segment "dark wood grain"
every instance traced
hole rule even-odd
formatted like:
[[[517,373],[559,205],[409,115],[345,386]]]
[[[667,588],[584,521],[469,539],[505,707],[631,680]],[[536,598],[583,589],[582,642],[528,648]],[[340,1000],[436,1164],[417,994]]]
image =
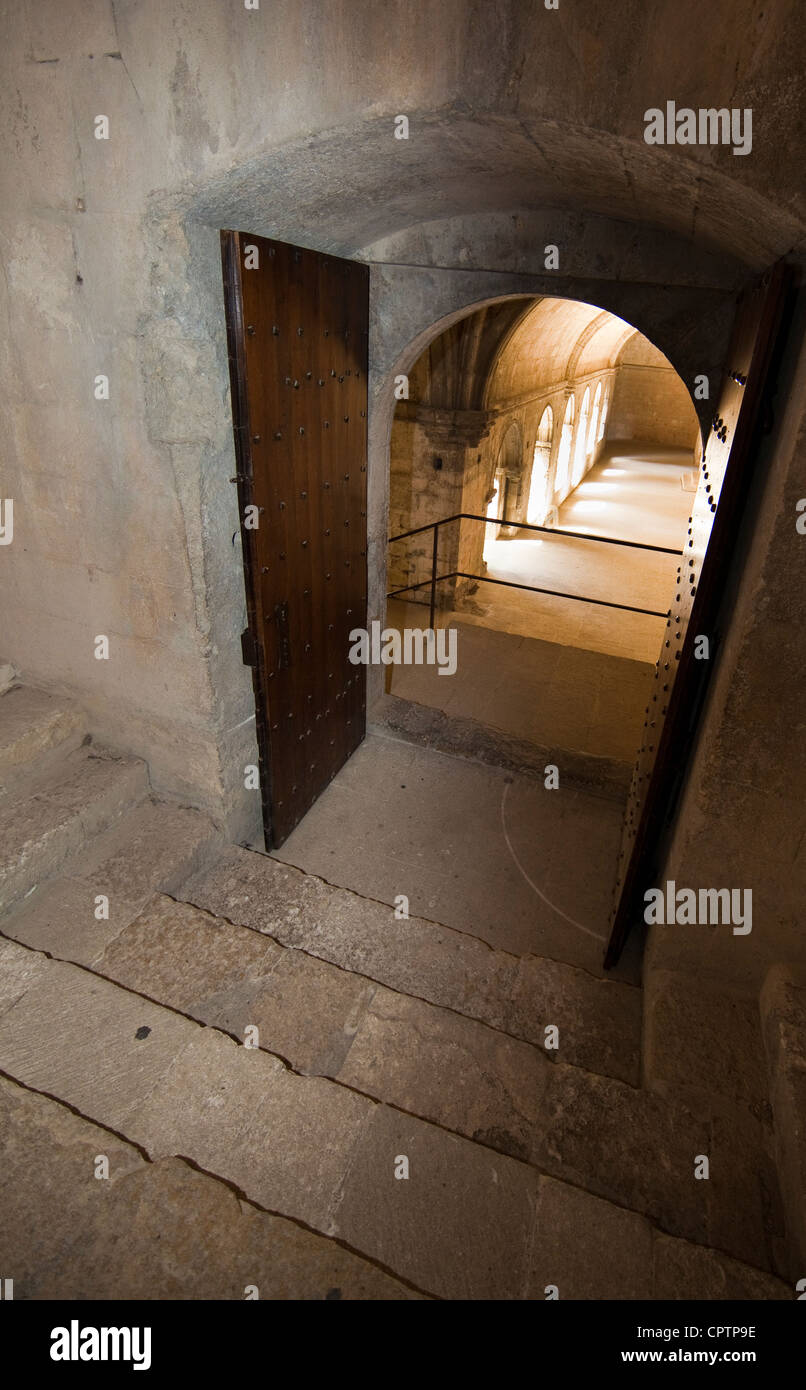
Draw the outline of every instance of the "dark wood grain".
[[[255,654],[254,677],[266,846],[280,846],[364,737],[366,722],[366,670],[349,662],[349,631],[366,626],[367,596],[366,524],[368,267],[246,233],[225,231],[222,243],[232,399],[249,623]],[[260,507],[258,530],[243,526],[246,506]],[[259,269],[247,268],[245,247],[258,247]]]

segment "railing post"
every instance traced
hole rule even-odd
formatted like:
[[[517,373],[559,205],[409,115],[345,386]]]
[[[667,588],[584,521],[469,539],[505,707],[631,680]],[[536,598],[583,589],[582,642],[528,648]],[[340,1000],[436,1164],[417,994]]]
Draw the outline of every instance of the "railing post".
[[[429,622],[430,630],[434,631],[435,625],[436,583],[436,578],[438,555],[438,542],[439,528],[440,522],[434,524],[433,542],[432,563],[431,592],[430,605],[430,617]]]

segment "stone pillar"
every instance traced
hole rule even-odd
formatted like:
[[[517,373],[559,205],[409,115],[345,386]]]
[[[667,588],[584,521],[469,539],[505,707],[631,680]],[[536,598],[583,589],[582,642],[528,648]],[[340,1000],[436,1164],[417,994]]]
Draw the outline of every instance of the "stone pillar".
[[[393,491],[401,500],[406,493],[408,519],[402,529],[409,530],[465,511],[484,514],[487,470],[482,446],[494,421],[493,412],[470,410],[450,410],[411,403],[398,408],[400,421],[413,425],[410,460],[392,459]],[[484,534],[484,523],[455,522],[440,529],[437,572],[442,575],[461,569],[480,574]],[[395,576],[404,574],[412,585],[431,578],[434,533],[426,532],[395,545]],[[437,585],[438,607],[452,607],[457,587],[468,587],[467,581],[451,581]],[[429,589],[421,588],[411,597],[419,603],[430,602]],[[404,508],[399,504],[393,514],[402,519]]]

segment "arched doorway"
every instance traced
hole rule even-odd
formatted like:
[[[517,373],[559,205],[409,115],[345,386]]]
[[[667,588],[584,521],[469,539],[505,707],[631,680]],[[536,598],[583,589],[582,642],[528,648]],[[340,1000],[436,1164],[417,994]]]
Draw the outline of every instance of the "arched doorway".
[[[575,443],[572,479],[572,486],[576,487],[584,476],[587,453],[587,441],[590,410],[590,388],[586,387],[583,396]]]
[[[602,382],[599,380],[595,390],[586,450],[587,460],[592,460],[598,436],[597,435],[598,423],[602,397]]]
[[[510,519],[514,518],[518,502],[519,482],[523,454],[521,430],[514,421],[506,434],[499,450],[492,485],[492,493],[488,500],[486,515],[492,520],[485,528],[484,549],[492,541],[512,534],[514,527],[499,524],[502,518]]]
[[[605,392],[602,408],[597,431],[596,442],[600,442],[604,438],[609,404],[609,387]]]
[[[539,423],[534,449],[527,513],[527,522],[534,525],[543,525],[549,502],[549,471],[554,428],[554,416],[550,404],[544,410]]]
[[[503,514],[503,510],[505,487],[505,475],[499,466],[496,470],[493,481],[492,490],[487,507],[486,512],[489,522],[485,529],[485,549],[488,542],[496,540],[500,532],[500,519]]]
[[[556,502],[562,502],[570,489],[570,471],[574,426],[575,406],[575,399],[572,393],[568,398],[563,423],[556,468],[554,493]]]

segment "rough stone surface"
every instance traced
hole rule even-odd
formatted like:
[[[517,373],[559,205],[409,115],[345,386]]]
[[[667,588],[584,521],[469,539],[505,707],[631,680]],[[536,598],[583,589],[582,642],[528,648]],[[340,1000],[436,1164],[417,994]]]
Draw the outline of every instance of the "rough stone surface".
[[[761,1006],[771,1103],[774,1121],[776,1152],[782,1194],[788,1216],[790,1255],[793,1270],[800,1274],[806,1265],[806,1099],[806,972],[781,966],[770,971],[762,991]]]
[[[399,992],[417,996],[543,1046],[547,1024],[560,1027],[560,1057],[573,1064],[607,1072],[629,1081],[637,1081],[640,1029],[640,991],[619,982],[603,981],[569,965],[496,951],[469,935],[420,919],[396,920],[392,908],[327,884],[264,855],[232,848],[211,868],[187,882],[181,896],[214,914],[268,933],[284,945],[292,946],[380,982]]]
[[[206,1015],[217,1006],[208,1002],[250,984],[258,987],[282,958],[283,950],[263,934],[246,930],[164,896],[157,896],[104,952],[95,966],[98,972],[128,989],[136,990],[168,1006],[208,1022],[215,1021]]]
[[[0,1014],[6,1013],[44,973],[50,969],[49,964],[44,956],[26,949],[7,939],[0,937]]]
[[[0,688],[0,779],[58,746],[66,747],[75,746],[86,731],[84,715],[72,702],[57,698],[37,689],[20,685],[13,685],[4,691]]]
[[[147,769],[142,761],[81,749],[66,758],[60,776],[48,784],[47,790],[33,795],[17,794],[0,804],[0,906],[7,906],[19,899],[36,884],[59,870],[70,855],[76,853],[86,839],[106,829],[129,807],[143,797],[148,787]]]
[[[806,1070],[806,970],[779,965],[769,970],[761,996],[761,1009],[764,1043],[768,1069],[774,1074],[780,1067],[790,1066]]]
[[[253,1202],[328,1232],[328,1215],[339,1180],[349,1166],[353,1149],[375,1106],[370,1101],[328,1081],[294,1076],[279,1059],[259,1050],[242,1046],[212,1029],[194,1028],[194,1038],[137,1108],[127,1116],[126,1134],[155,1157],[178,1153],[192,1157],[202,1168],[228,1180]]]
[[[766,1107],[758,1114],[750,1106],[735,1103],[714,1106],[711,1116],[711,1136],[709,1149],[710,1175],[708,1182],[697,1184],[707,1188],[709,1211],[707,1244],[724,1251],[738,1259],[782,1275],[789,1273],[789,1260],[785,1243],[785,1219],[774,1157],[773,1139]],[[802,1197],[790,1205],[791,1218],[795,1219]]]
[[[352,1088],[516,1156],[527,1159],[550,1063],[537,1049],[474,1020],[390,990],[296,950],[284,950],[262,934],[215,919],[193,907],[160,897],[116,939],[94,966],[98,973],[244,1040],[247,1027],[258,1027],[259,1046],[284,1058],[295,1071],[329,1076]]]
[[[637,1085],[639,1077],[642,995],[641,989],[614,981],[600,979],[556,961],[528,956],[521,959],[511,995],[511,1010],[507,1017],[507,1030],[541,1045],[545,1042],[545,1029],[554,1023],[559,1029],[558,1059],[579,1067]]]
[[[730,1258],[720,1252],[655,1232],[653,1238],[654,1272],[654,1298],[689,1301],[710,1300],[791,1300],[795,1295],[792,1287],[768,1274]]]
[[[335,1207],[330,1230],[354,1247],[371,1252],[382,1265],[393,1269],[418,1287],[450,1299],[516,1299],[524,1297],[528,1273],[528,1257],[540,1177],[526,1166],[382,1106],[377,1108],[354,1156]],[[402,1156],[408,1160],[409,1179],[395,1177],[395,1168]]]
[[[129,924],[156,888],[171,891],[188,873],[192,873],[217,842],[216,831],[207,817],[189,809],[149,799],[122,817],[109,832],[93,840],[65,865],[68,874],[38,886],[3,922],[4,933],[36,950],[46,951],[61,959],[89,966],[101,956],[110,942]],[[96,902],[100,894],[107,898],[108,917],[95,915],[104,908]]]
[[[545,1298],[547,1286],[555,1286],[560,1299],[604,1299],[629,1300],[650,1298],[652,1285],[652,1228],[646,1219],[567,1184],[544,1178],[541,1183],[529,1273],[529,1298]]]
[[[457,1015],[379,988],[361,1018],[354,1041],[336,1075],[340,1081],[500,1151],[522,1159],[529,1157],[532,1132],[541,1124],[542,1101],[550,1065],[536,1049]]]
[[[196,1024],[70,964],[50,960],[18,1000],[0,1019],[0,1069],[30,1087],[52,1094],[98,1122],[120,1131],[128,1114],[152,1090],[179,1051],[190,1043],[197,1031]]]
[[[711,1245],[758,1266],[780,1272],[782,1257],[782,1218],[768,1130],[745,1106],[690,1108],[681,1099],[634,1088],[560,1064],[551,1071],[540,1129],[536,1130],[531,1160],[546,1171],[646,1216],[667,1232],[706,1245]],[[709,1177],[694,1178],[699,1155],[709,1159]]]
[[[724,987],[700,985],[689,976],[667,971],[649,972],[645,994],[644,1073],[649,1085],[665,1084],[679,1094],[699,1095],[720,1094],[760,1105],[766,1097],[760,1018],[757,999],[728,993]]]
[[[204,865],[221,844],[220,834],[208,816],[190,807],[157,800],[152,796],[131,811],[102,838],[90,841],[71,866],[71,876],[87,883],[110,898],[144,903],[155,889],[172,894],[185,879]]]
[[[606,1078],[597,1077],[560,1064],[551,1072],[544,1127],[535,1134],[532,1160],[545,1170],[608,1199],[647,1215],[672,1232],[706,1243],[708,1232],[707,1182],[694,1181],[694,1155],[708,1152],[709,1124],[679,1106],[672,1108],[662,1099]]]
[[[5,694],[16,682],[18,674],[19,674],[11,663],[0,661],[0,694]]]
[[[0,1155],[4,1176],[0,1205],[5,1260],[17,1299],[89,1300],[243,1300],[248,1286],[256,1286],[261,1300],[407,1300],[420,1295],[339,1245],[239,1199],[232,1189],[173,1157],[149,1164],[133,1146],[48,1099],[0,1078]],[[109,1159],[109,1179],[95,1178],[97,1156]]]
[[[115,896],[110,902],[108,919],[96,918],[96,892],[91,885],[73,878],[60,876],[39,886],[17,906],[16,910],[3,920],[3,931],[10,937],[37,951],[47,952],[59,959],[89,966],[101,956],[108,943],[137,915],[138,905]]]
[[[503,767],[520,774],[530,774],[543,780],[547,763],[556,761],[556,750],[490,727],[482,721],[444,711],[391,694],[377,701],[372,710],[373,727],[380,726],[421,745]],[[619,802],[625,801],[629,788],[631,767],[615,758],[585,754],[562,748],[563,774],[569,784],[591,789]]]
[[[532,1298],[557,1280],[577,1297],[630,1297],[647,1282],[647,1225],[639,1213],[622,1210],[542,1177],[534,1167],[323,1079],[295,1075],[275,1056],[237,1043],[71,965],[45,960],[41,972],[0,1018],[0,1071],[73,1106],[91,1120],[115,1128],[153,1160],[181,1156],[234,1188],[241,1197],[336,1238],[425,1292],[448,1298]],[[555,1123],[543,1140],[550,1162],[561,1161],[564,1176],[621,1189],[632,1179],[631,1198],[669,1225],[668,1204],[681,1187],[674,1166],[689,1140],[675,1133],[675,1149],[655,1098],[611,1080],[585,1077],[575,1093],[568,1083],[574,1068],[544,1064],[553,1088],[561,1077],[568,1113],[554,1103]],[[173,1278],[199,1246],[180,1237],[183,1194],[191,1180],[177,1165],[163,1165],[159,1179],[134,1163],[129,1178],[118,1178],[130,1195],[100,1234],[87,1236],[86,1257],[61,1246],[58,1262],[45,1241],[41,1286],[33,1284],[31,1296],[66,1287],[67,1274],[95,1292],[102,1251],[111,1247],[110,1270],[124,1269],[126,1248],[118,1233],[133,1219],[140,1226],[128,1277],[139,1290],[148,1270],[149,1231],[157,1230],[164,1215],[171,1240],[180,1242]],[[44,959],[6,941],[0,950],[0,980],[6,958],[12,965],[12,992],[18,991],[20,958]],[[764,1290],[763,1276],[736,1268],[733,1287]],[[474,1090],[469,1113],[489,1100],[465,1059],[465,1072]],[[622,1167],[625,1153],[653,1176],[645,1186]],[[23,1203],[22,1219],[35,1256],[43,1244]],[[208,1199],[194,1189],[188,1200],[200,1203],[199,1239],[207,1230]],[[244,1266],[225,1251],[223,1267],[239,1280]],[[77,1223],[93,1198],[81,1186]],[[214,1259],[208,1281],[191,1285],[210,1289],[220,1276]],[[409,1178],[394,1176],[404,1156],[409,1162]],[[638,1114],[628,1112],[627,1092],[637,1100]],[[381,1007],[374,1017],[388,1025],[391,1016]],[[218,1233],[229,1220],[209,1217]],[[529,1094],[530,1079],[521,1075],[516,1082]],[[658,1162],[667,1164],[666,1179],[657,1177]],[[573,1252],[569,1250],[569,1232],[578,1232]],[[135,1220],[151,1201],[152,1215]],[[404,1070],[391,1084],[411,1081]],[[247,1251],[253,1234],[242,1226]],[[544,1107],[551,1121],[552,1094]],[[58,1162],[51,1182],[59,1187]]]

